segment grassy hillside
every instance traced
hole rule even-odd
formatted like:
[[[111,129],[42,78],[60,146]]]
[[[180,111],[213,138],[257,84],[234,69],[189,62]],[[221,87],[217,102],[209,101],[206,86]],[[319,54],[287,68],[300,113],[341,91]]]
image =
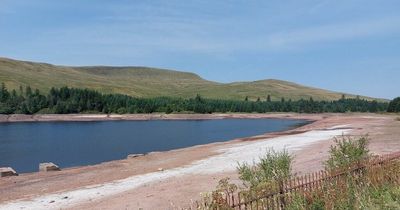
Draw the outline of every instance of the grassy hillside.
[[[144,67],[107,67],[103,66],[81,67],[77,67],[57,66],[49,64],[20,61],[4,58],[0,58],[0,82],[4,82],[9,89],[18,89],[20,85],[24,86],[29,85],[33,88],[37,88],[46,92],[52,87],[60,87],[64,86],[94,89],[104,93],[119,93],[139,97],[146,97],[167,96],[188,98],[199,94],[206,98],[229,99],[243,100],[247,95],[252,101],[259,97],[264,101],[267,95],[270,94],[273,100],[278,100],[282,97],[289,98],[295,100],[303,98],[307,99],[312,97],[316,100],[333,100],[338,99],[343,95],[340,93],[304,86],[293,83],[277,80],[263,80],[251,82],[219,83],[205,80],[195,74],[191,73]],[[355,97],[348,94],[345,94],[349,97]]]

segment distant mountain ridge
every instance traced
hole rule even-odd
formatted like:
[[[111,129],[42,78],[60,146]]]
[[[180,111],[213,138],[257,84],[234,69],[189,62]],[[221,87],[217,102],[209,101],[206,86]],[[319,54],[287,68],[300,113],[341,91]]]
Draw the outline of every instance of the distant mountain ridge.
[[[124,94],[136,97],[161,97],[159,96],[191,98],[199,94],[206,98],[222,99],[243,100],[247,97],[251,100],[261,99],[266,100],[267,94],[271,96],[272,100],[279,100],[283,97],[291,100],[308,99],[312,96],[314,100],[336,100],[341,98],[343,94],[347,97],[356,97],[355,95],[336,92],[305,86],[290,82],[272,79],[246,82],[220,83],[206,80],[194,73],[163,69],[144,67],[122,67],[100,66],[84,66],[80,67],[60,66],[50,64],[15,60],[6,58],[0,58],[0,82],[4,82],[8,89],[18,89],[20,85],[27,86],[27,85],[45,92],[49,91],[51,87],[60,87],[64,86],[93,89],[105,93],[117,93]],[[361,96],[363,98],[372,100],[373,98]]]

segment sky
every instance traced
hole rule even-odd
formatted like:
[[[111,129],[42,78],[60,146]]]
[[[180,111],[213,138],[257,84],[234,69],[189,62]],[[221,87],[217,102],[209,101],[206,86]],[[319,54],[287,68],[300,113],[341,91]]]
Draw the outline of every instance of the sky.
[[[331,90],[390,99],[400,95],[400,0],[394,0],[223,0],[112,0],[0,0],[0,56],[10,58],[76,66],[86,65],[147,66],[194,72],[206,79],[220,82],[247,81],[266,79],[279,79]]]

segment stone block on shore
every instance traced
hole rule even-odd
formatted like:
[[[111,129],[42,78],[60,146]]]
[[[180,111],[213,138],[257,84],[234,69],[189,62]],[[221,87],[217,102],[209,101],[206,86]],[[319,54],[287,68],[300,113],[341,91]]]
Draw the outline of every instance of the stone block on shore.
[[[47,162],[49,163],[40,163],[39,166],[39,171],[43,172],[54,171],[59,171],[62,169],[58,168],[60,167],[51,162]]]
[[[15,170],[10,167],[1,167],[0,170],[0,177],[16,176],[18,176],[18,175]]]
[[[135,158],[140,157],[145,155],[143,154],[129,154],[127,157],[127,159]]]

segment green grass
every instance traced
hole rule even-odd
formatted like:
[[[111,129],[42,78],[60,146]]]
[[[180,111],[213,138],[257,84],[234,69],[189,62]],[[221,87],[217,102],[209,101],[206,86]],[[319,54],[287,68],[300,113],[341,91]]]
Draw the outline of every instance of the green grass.
[[[304,86],[289,82],[277,80],[262,80],[251,82],[220,83],[206,80],[193,73],[183,72],[152,68],[142,67],[107,67],[103,66],[83,67],[77,67],[57,66],[49,64],[20,61],[4,58],[0,58],[0,82],[4,82],[9,89],[18,89],[20,85],[25,86],[29,85],[33,88],[37,88],[42,91],[47,92],[52,87],[59,87],[66,86],[80,88],[87,88],[97,90],[104,93],[119,93],[137,97],[151,97],[164,96],[189,98],[199,94],[206,98],[243,100],[247,95],[250,100],[256,100],[259,96],[261,100],[266,100],[266,95],[271,95],[272,100],[280,100],[282,96],[288,99],[297,100],[303,98],[308,100],[311,96],[315,100],[332,100],[341,99],[342,93],[335,92]],[[345,94],[349,97],[356,97],[353,95]]]

